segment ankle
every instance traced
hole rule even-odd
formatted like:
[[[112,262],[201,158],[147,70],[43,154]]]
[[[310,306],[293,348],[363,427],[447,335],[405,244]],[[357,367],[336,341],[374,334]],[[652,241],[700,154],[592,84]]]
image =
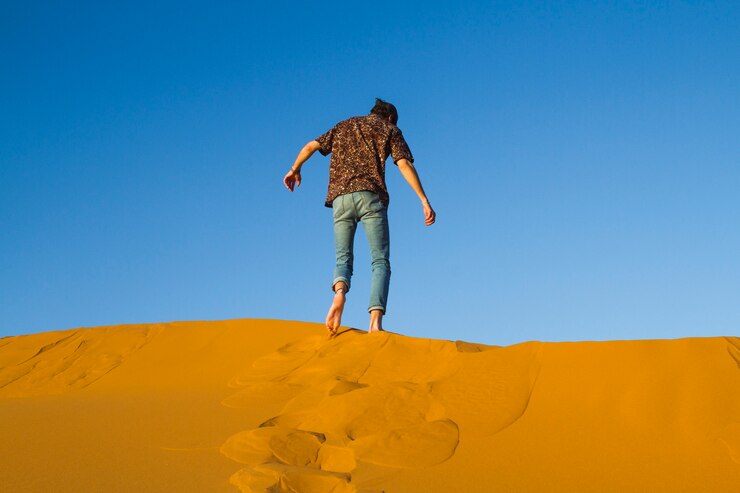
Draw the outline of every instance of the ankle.
[[[370,323],[373,324],[380,325],[382,322],[382,320],[384,313],[382,310],[373,310],[371,311],[370,312]]]

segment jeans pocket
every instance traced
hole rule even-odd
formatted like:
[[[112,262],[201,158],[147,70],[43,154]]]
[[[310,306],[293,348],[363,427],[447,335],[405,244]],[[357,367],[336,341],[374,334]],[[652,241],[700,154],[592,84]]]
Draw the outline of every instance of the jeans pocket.
[[[343,212],[342,205],[342,196],[339,196],[334,199],[332,203],[333,215],[334,219],[338,218],[342,213]]]
[[[381,212],[385,207],[380,199],[379,195],[373,192],[367,192],[366,196],[364,197],[365,201],[365,205],[366,211],[376,213]]]

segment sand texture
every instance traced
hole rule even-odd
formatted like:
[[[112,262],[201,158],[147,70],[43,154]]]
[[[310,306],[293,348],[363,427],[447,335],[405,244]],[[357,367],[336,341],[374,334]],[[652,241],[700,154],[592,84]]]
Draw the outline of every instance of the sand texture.
[[[86,328],[2,338],[0,347],[0,492],[111,492],[398,493],[431,492],[740,492],[740,337],[564,343],[528,342],[507,347],[407,337],[390,333],[372,334],[345,328],[331,340],[319,324],[249,319],[211,322],[182,322]]]

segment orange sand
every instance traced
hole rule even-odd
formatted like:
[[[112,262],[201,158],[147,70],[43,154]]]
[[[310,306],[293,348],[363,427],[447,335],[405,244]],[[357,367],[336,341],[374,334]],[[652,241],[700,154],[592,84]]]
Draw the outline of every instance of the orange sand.
[[[349,329],[330,340],[321,325],[267,320],[236,320],[215,322],[186,322],[76,329],[0,339],[0,490],[11,492],[231,492],[364,493],[465,492],[740,492],[740,337],[565,343],[529,342],[506,347],[405,337],[389,333],[370,335]]]

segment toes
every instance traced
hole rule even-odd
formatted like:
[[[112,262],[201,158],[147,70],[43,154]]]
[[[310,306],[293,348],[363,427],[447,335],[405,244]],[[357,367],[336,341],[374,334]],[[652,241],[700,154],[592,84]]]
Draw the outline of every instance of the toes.
[[[335,325],[332,323],[327,322],[326,327],[327,327],[327,331],[330,338],[336,335],[338,330],[338,325]]]

